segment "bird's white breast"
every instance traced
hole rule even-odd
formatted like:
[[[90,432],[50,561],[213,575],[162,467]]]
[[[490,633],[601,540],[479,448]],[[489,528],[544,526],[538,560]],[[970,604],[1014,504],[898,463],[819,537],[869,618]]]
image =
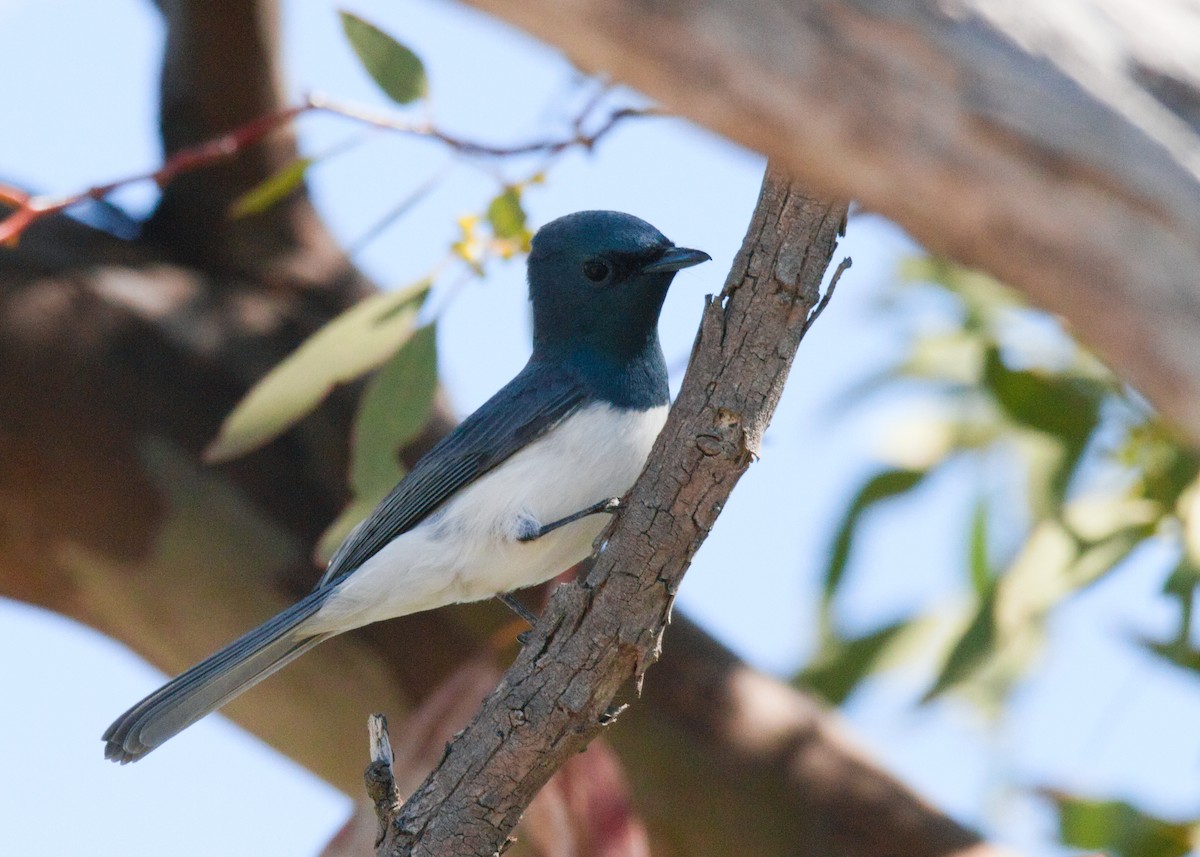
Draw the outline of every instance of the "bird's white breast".
[[[646,411],[629,410],[598,403],[580,409],[506,461],[452,497],[416,527],[393,540],[344,580],[306,627],[314,631],[341,630],[450,603],[480,599],[543,582],[589,556],[593,542],[609,520],[606,514],[591,515],[527,543],[517,540],[523,531],[559,520],[605,499],[624,496],[640,473],[667,415],[667,405]]]

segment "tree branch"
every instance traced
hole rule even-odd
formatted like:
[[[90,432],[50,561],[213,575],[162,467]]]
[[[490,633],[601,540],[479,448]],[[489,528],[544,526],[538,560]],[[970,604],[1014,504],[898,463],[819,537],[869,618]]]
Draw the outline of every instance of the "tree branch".
[[[154,170],[101,184],[61,197],[38,197],[6,184],[0,184],[0,204],[14,207],[13,211],[0,220],[0,245],[14,246],[23,233],[36,222],[89,200],[101,200],[122,187],[148,180],[165,189],[186,173],[217,166],[246,153],[276,131],[290,125],[298,116],[317,111],[334,114],[374,128],[435,141],[462,155],[479,157],[502,158],[533,154],[555,155],[573,147],[591,149],[616,126],[628,118],[655,115],[658,111],[638,108],[614,109],[592,132],[582,129],[589,112],[578,114],[570,135],[510,145],[490,144],[452,134],[429,122],[411,123],[388,112],[337,101],[320,95],[310,95],[300,104],[254,118],[222,135],[184,147],[176,151]],[[233,216],[226,209],[225,220]]]
[[[668,108],[775,159],[812,187],[830,196],[852,197],[903,226],[931,251],[983,268],[1068,320],[1078,334],[1195,442],[1200,434],[1200,287],[1200,76],[1194,61],[1200,6],[1192,0],[1073,0],[1069,2],[961,0],[817,0],[675,0],[668,2],[587,0],[469,1],[564,49],[583,68],[610,74],[656,98]]]
[[[500,851],[526,807],[552,774],[614,719],[613,701],[631,676],[640,684],[646,668],[656,659],[679,582],[737,480],[753,460],[780,394],[809,314],[817,302],[820,282],[845,220],[846,204],[814,201],[776,174],[768,174],[746,240],[720,297],[709,300],[681,394],[649,460],[584,584],[560,586],[524,649],[471,725],[449,748],[442,762],[391,822],[379,854],[493,854]]]

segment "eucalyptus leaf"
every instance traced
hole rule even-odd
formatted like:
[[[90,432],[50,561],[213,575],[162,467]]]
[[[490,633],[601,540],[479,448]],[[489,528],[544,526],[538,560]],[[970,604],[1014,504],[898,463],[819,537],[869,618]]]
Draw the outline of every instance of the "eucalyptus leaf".
[[[415,53],[375,26],[360,17],[342,10],[340,16],[343,29],[351,45],[365,69],[386,95],[398,104],[404,105],[425,97],[427,93],[427,81],[423,63]]]
[[[979,601],[975,615],[951,650],[933,685],[922,698],[922,702],[928,702],[955,685],[966,680],[975,670],[981,666],[994,651],[997,645],[997,630],[995,614],[996,590],[994,585]]]
[[[823,597],[826,603],[830,602],[836,593],[845,572],[853,539],[863,516],[876,503],[905,493],[916,487],[926,475],[926,471],[918,470],[892,469],[876,474],[861,487],[851,502],[838,528],[830,558],[825,570]]]
[[[423,281],[406,289],[374,295],[363,300],[326,324],[258,382],[225,419],[216,438],[205,451],[205,459],[210,462],[227,461],[258,448],[276,437],[310,412],[339,384],[348,382],[386,361],[412,335],[418,310],[428,290],[429,282]]]
[[[527,218],[521,202],[519,190],[514,187],[508,187],[490,202],[487,211],[487,218],[496,237],[506,239],[521,239],[527,231]]]
[[[355,418],[351,444],[350,485],[356,497],[366,494],[375,495],[380,484],[389,489],[405,472],[399,460],[399,450],[421,432],[427,421],[433,405],[437,384],[436,330],[432,324],[416,330],[408,340],[380,370],[366,387]]]
[[[972,585],[977,595],[984,596],[993,584],[993,576],[988,557],[988,508],[985,500],[979,496],[974,505],[971,521],[968,554],[968,568]]]
[[[1195,821],[1183,823],[1169,821],[1146,814],[1124,801],[1091,800],[1057,793],[1049,793],[1058,810],[1060,837],[1064,843],[1087,849],[1101,850],[1112,857],[1182,857],[1192,852],[1197,840],[1197,825]]]
[[[1072,450],[1082,449],[1098,423],[1100,406],[1109,391],[1106,386],[1090,379],[1079,378],[1072,375],[1009,369],[1004,363],[997,347],[991,347],[986,354],[983,383],[1010,417],[1022,425],[1057,437]]]
[[[908,621],[900,621],[858,638],[830,637],[815,657],[795,679],[797,685],[816,692],[832,705],[841,705],[865,677],[876,670],[888,649],[902,632],[910,626]]]
[[[277,204],[302,185],[308,169],[314,162],[313,158],[304,157],[292,161],[240,196],[231,207],[231,216],[236,219],[264,212]]]
[[[1140,643],[1148,650],[1176,666],[1195,673],[1200,673],[1200,651],[1192,646],[1186,641],[1174,641],[1166,643],[1149,640],[1144,640]]]

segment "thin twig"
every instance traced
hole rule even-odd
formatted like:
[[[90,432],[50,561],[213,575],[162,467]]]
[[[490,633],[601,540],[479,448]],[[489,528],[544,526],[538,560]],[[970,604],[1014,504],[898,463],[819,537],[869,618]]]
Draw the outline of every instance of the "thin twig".
[[[810,314],[806,320],[802,331],[806,333],[827,307],[833,295],[842,274],[852,266],[852,261],[851,257],[845,257],[839,264],[831,278],[830,283],[814,310]]]
[[[374,804],[378,825],[376,841],[376,847],[383,842],[388,827],[394,818],[401,801],[393,771],[393,754],[388,733],[386,717],[381,714],[372,714],[368,721],[369,749],[371,761],[364,773],[367,792]]]
[[[346,252],[348,256],[355,257],[367,246],[410,211],[441,183],[453,168],[453,160],[409,193],[396,205],[390,209],[347,247]]]
[[[179,175],[232,157],[261,140],[278,128],[309,112],[332,113],[375,128],[434,140],[465,156],[503,158],[539,153],[554,154],[578,146],[589,150],[616,125],[629,117],[657,115],[653,109],[624,108],[613,111],[596,130],[586,134],[581,131],[581,119],[575,123],[570,136],[509,146],[485,144],[448,133],[428,122],[411,123],[385,111],[336,101],[320,94],[309,94],[302,103],[255,119],[222,136],[179,150],[156,169],[59,197],[34,196],[17,188],[0,184],[0,202],[16,209],[0,222],[0,245],[13,245],[31,224],[44,217],[61,212],[83,201],[102,199],[121,187],[143,181],[152,181],[162,188]]]

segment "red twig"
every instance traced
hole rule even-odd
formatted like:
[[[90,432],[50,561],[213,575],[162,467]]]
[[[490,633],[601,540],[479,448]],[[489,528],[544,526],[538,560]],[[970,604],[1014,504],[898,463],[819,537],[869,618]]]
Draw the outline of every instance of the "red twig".
[[[88,200],[100,200],[122,186],[149,180],[163,187],[179,175],[232,157],[260,141],[273,131],[305,113],[318,111],[335,114],[369,126],[408,135],[432,139],[464,155],[482,157],[510,157],[537,153],[556,154],[575,145],[590,149],[619,122],[632,116],[653,115],[656,111],[633,108],[616,109],[593,133],[583,133],[582,125],[595,104],[590,104],[574,122],[571,136],[510,146],[494,146],[454,136],[428,123],[411,124],[387,112],[338,102],[312,93],[303,103],[255,119],[222,136],[178,151],[153,171],[124,178],[62,197],[34,196],[17,188],[0,184],[0,202],[15,208],[0,224],[0,245],[12,246],[33,222]]]

